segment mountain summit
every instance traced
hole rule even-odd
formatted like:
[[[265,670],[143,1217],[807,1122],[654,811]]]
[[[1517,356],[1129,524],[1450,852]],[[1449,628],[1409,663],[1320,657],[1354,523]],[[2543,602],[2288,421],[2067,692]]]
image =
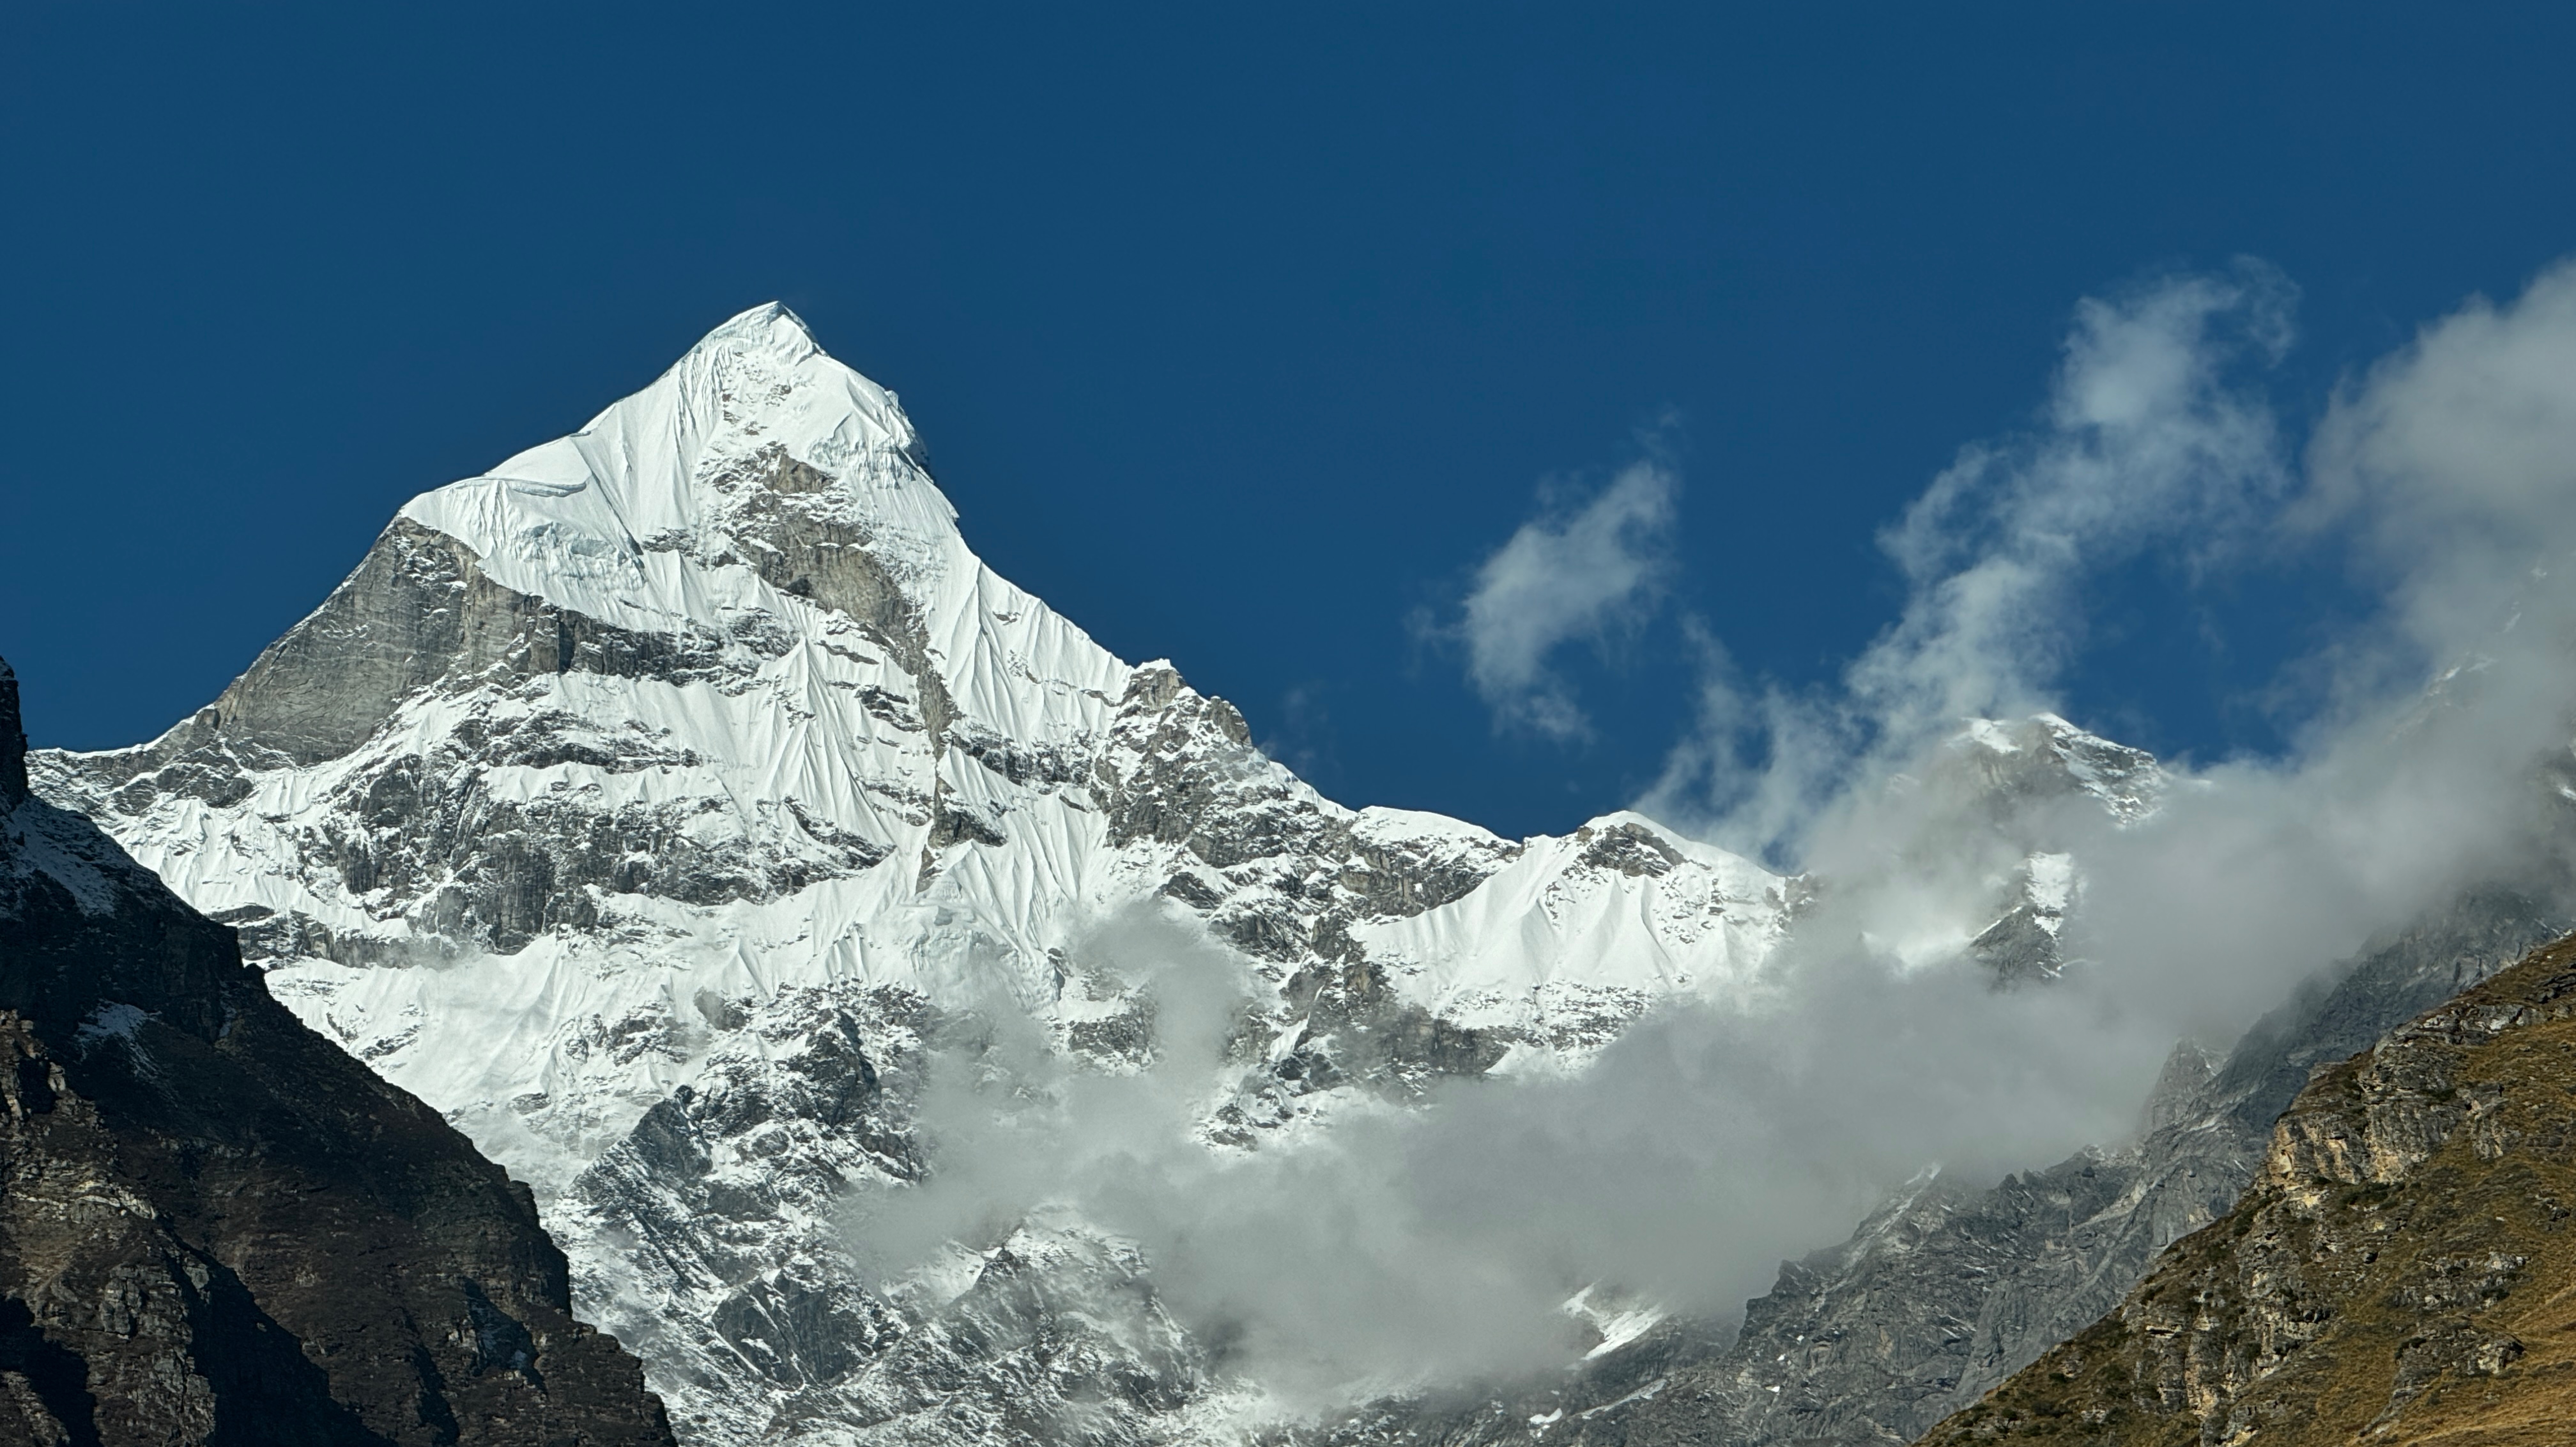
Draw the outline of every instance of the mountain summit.
[[[199,714],[138,749],[39,759],[44,792],[94,815],[184,896],[235,927],[281,999],[389,1078],[419,1092],[527,1180],[574,1258],[582,1308],[643,1352],[686,1437],[725,1443],[892,1430],[930,1416],[1145,1421],[1198,1392],[1205,1365],[1157,1307],[1042,1371],[1030,1354],[1074,1317],[991,1314],[1034,1254],[1134,1275],[1096,1245],[1023,1243],[981,1264],[988,1287],[888,1296],[856,1266],[836,1214],[853,1184],[915,1181],[928,1169],[909,1114],[933,1040],[961,1016],[1008,1000],[1073,1057],[1128,1070],[1156,1049],[1140,961],[1101,956],[1084,942],[1129,912],[1180,911],[1248,959],[1256,994],[1200,1128],[1215,1150],[1309,1129],[1339,1099],[1407,1098],[1432,1079],[1587,1051],[1675,992],[1722,992],[1750,978],[1791,916],[1789,882],[1631,815],[1517,844],[1453,819],[1333,804],[1257,751],[1235,709],[1191,690],[1167,663],[1126,664],[970,552],[893,395],[823,354],[791,312],[771,304],[727,320],[659,379],[581,428],[409,502],[349,578]],[[1117,1370],[1153,1387],[1125,1405],[1077,1407],[1136,1340],[1167,1343]]]
[[[1070,1224],[1031,1221],[901,1280],[862,1270],[843,1216],[852,1191],[900,1189],[932,1170],[916,1121],[930,1060],[1010,1015],[1078,1069],[1129,1073],[1169,1059],[1150,979],[1165,967],[1122,924],[1175,918],[1240,958],[1240,1000],[1193,1129],[1208,1151],[1264,1150],[1330,1130],[1338,1115],[1410,1102],[1441,1078],[1569,1070],[1663,1001],[1741,998],[1796,920],[1807,886],[1626,813],[1523,842],[1431,814],[1337,805],[1258,752],[1237,710],[1191,689],[1168,663],[1125,663],[973,555],[894,395],[830,358],[775,304],[727,320],[658,379],[581,428],[407,503],[348,578],[202,711],[136,749],[38,757],[37,788],[94,818],[189,901],[234,927],[281,1001],[391,1080],[415,1091],[526,1180],[571,1256],[580,1309],[639,1350],[683,1437],[696,1443],[1162,1436],[1224,1392],[1222,1364],[1165,1312],[1135,1251]],[[1997,788],[2066,788],[2132,813],[2153,797],[2153,762],[2052,722],[2041,745],[1972,743]],[[2010,915],[1997,958],[2045,975],[2071,882],[2037,863],[1965,908],[1959,943]]]

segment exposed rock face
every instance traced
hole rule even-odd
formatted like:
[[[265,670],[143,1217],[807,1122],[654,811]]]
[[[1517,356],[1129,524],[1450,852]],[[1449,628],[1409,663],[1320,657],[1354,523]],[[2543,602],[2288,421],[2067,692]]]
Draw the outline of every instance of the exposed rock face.
[[[2576,1254],[2568,1229],[2576,1198],[2576,938],[2555,943],[2314,1077],[2275,1126],[2254,1184],[2226,1215],[2174,1245],[2116,1309],[1923,1438],[1938,1445],[2022,1440],[2128,1444],[2448,1442],[2485,1444],[2565,1442],[2576,1404],[2576,1336],[2565,1301],[2576,1288]]]
[[[342,896],[369,901],[368,916],[410,917],[437,949],[514,952],[550,928],[588,928],[600,922],[593,892],[664,895],[695,903],[768,899],[884,860],[887,844],[832,828],[785,798],[775,831],[709,834],[694,802],[672,806],[641,798],[607,806],[550,792],[521,797],[488,786],[494,770],[539,770],[576,763],[616,776],[694,766],[699,760],[638,722],[602,729],[564,709],[475,708],[428,746],[383,750],[343,772],[333,816],[291,838],[301,863],[325,870]],[[490,696],[550,675],[577,673],[669,683],[742,679],[774,640],[752,627],[747,641],[685,626],[674,632],[626,631],[492,582],[468,545],[398,517],[352,575],[204,710],[148,746],[90,757],[79,777],[80,802],[111,818],[235,808],[253,799],[255,777],[350,758],[422,695],[474,690]],[[226,911],[255,960],[314,955],[368,963],[409,945],[363,923],[252,904]]]
[[[2259,1170],[2273,1123],[2320,1065],[2340,1058],[2511,962],[2562,926],[2554,915],[2520,894],[2479,893],[2316,982],[2256,1025],[2222,1062],[2188,1044],[2178,1049],[2146,1110],[2139,1142],[2119,1150],[2095,1150],[1987,1187],[1946,1177],[1923,1179],[1877,1210],[1845,1244],[1784,1266],[1773,1292],[1750,1303],[1737,1338],[1714,1325],[1672,1320],[1565,1381],[1543,1383],[1464,1407],[1388,1403],[1333,1435],[1336,1443],[1699,1443],[1775,1447],[1908,1443],[2115,1305],[2167,1245],[2225,1213]]]
[[[2015,721],[1975,720],[1953,742],[1950,765],[1977,777],[1978,791],[2000,814],[2036,800],[2079,794],[2089,796],[2122,821],[2134,821],[2154,811],[2168,784],[2163,770],[2149,753],[2091,735],[2052,713]]]
[[[0,1440],[37,1443],[652,1444],[671,1441],[662,1408],[618,1344],[571,1317],[566,1261],[541,1230],[529,1195],[416,1098],[384,1082],[293,1018],[242,963],[230,931],[196,915],[86,822],[27,794],[15,679],[0,665],[0,1244]]]

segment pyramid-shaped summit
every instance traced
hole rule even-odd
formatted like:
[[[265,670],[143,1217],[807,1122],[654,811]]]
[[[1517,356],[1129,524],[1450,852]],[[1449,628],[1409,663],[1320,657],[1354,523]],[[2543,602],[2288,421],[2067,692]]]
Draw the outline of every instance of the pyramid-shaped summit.
[[[773,302],[738,315],[711,332],[647,388],[605,409],[580,431],[516,454],[482,474],[425,494],[403,508],[403,518],[468,544],[497,582],[623,626],[656,627],[714,608],[761,606],[735,572],[782,544],[771,532],[865,531],[884,541],[873,549],[882,570],[921,584],[972,570],[949,504],[921,467],[919,439],[891,393],[825,355],[790,311]]]
[[[1017,1259],[1060,1262],[1065,1295],[1028,1297],[998,1261],[911,1282],[861,1270],[840,1225],[847,1196],[918,1180],[929,1167],[910,1124],[928,1050],[965,1015],[1012,1009],[1079,1067],[1128,1071],[1159,1055],[1148,963],[1103,943],[1140,918],[1204,935],[1243,961],[1242,1039],[1205,1069],[1204,1114],[1176,1124],[1220,1151],[1256,1150],[1321,1129],[1344,1101],[1411,1097],[1441,1076],[1570,1067],[1664,998],[1737,989],[1773,946],[1791,914],[1783,880],[1627,815],[1563,838],[1514,843],[1453,819],[1332,803],[1258,752],[1234,708],[1190,690],[1168,664],[1128,665],[972,553],[893,395],[824,354],[783,306],[744,311],[586,427],[410,501],[348,578],[200,713],[143,747],[37,759],[37,787],[96,819],[191,903],[235,927],[281,1000],[385,1076],[423,1096],[534,1187],[588,1317],[639,1347],[685,1441],[835,1441],[961,1411],[1023,1422],[1102,1412],[1132,1434],[1211,1390],[1201,1349],[1131,1280],[1144,1265],[1081,1234],[1028,1241]],[[1050,1396],[1046,1341],[1120,1375],[1097,1393]]]
[[[767,346],[781,351],[820,350],[809,326],[783,302],[773,300],[742,310],[713,329],[691,350],[697,350],[719,342],[739,340],[745,343]]]

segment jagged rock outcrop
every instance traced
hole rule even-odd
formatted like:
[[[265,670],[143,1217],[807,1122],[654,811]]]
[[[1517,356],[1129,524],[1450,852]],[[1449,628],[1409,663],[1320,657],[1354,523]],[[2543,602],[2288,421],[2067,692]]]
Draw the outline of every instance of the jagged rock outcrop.
[[[83,819],[29,796],[15,677],[0,663],[0,1344],[0,1441],[54,1444],[669,1444],[671,1433],[634,1357],[571,1315],[566,1260],[542,1231],[530,1196],[415,1097],[384,1082],[294,1018],[241,961],[231,930],[199,917]]]
[[[2419,1442],[2490,1444],[2563,1442],[2576,1409],[2576,1337],[2565,1302],[2576,1289],[2576,1256],[2568,1229],[2576,1200],[2576,937],[2556,942],[2313,1077],[2272,1130],[2257,1180],[2227,1214],[2172,1246],[2117,1307],[1922,1439],[1939,1447],[1994,1441],[2172,1444]]]

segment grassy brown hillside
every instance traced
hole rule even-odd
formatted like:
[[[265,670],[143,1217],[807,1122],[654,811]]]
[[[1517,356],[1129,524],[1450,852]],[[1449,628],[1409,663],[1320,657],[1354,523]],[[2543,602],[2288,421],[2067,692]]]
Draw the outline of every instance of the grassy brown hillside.
[[[1922,1438],[1926,1447],[1995,1442],[2064,1442],[2117,1446],[2381,1442],[2466,1447],[2563,1447],[2576,1441],[2576,935],[2551,944],[2347,1061],[2320,1071],[2276,1126],[2264,1170],[2231,1213],[2175,1244],[2121,1306]]]

